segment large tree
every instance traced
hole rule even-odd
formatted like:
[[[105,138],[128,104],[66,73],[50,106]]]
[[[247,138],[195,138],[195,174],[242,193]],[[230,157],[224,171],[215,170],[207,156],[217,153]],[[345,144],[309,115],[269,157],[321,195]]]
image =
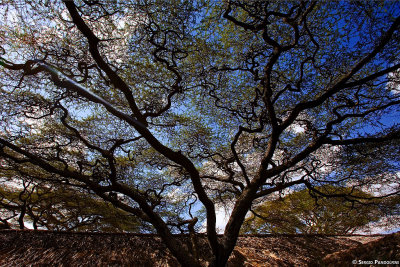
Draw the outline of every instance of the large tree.
[[[224,266],[234,248],[243,222],[249,209],[267,197],[297,187],[306,187],[317,196],[340,197],[353,202],[362,197],[348,192],[332,192],[328,195],[317,188],[326,184],[354,188],[383,186],[376,196],[383,197],[400,193],[396,153],[389,157],[390,166],[380,171],[367,167],[378,162],[379,157],[372,157],[355,170],[350,160],[340,160],[348,147],[367,144],[373,149],[400,137],[399,125],[387,118],[398,114],[400,105],[399,80],[400,2],[353,2],[181,1],[138,1],[134,3],[90,0],[60,1],[1,1],[0,5],[0,63],[1,109],[0,157],[2,169],[26,173],[33,179],[55,185],[61,184],[79,188],[97,196],[140,219],[144,225],[151,224],[173,254],[183,266],[199,266],[196,253],[172,235],[177,232],[206,231],[212,257],[208,263],[213,266]],[[218,237],[216,227],[216,211],[225,206],[231,213],[222,236]],[[204,210],[204,229],[198,221]]]

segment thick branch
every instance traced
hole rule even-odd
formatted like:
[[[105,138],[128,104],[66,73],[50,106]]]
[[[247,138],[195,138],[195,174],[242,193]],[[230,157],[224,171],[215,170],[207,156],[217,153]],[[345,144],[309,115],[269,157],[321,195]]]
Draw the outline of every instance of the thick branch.
[[[367,143],[381,143],[386,142],[392,140],[399,140],[400,138],[400,131],[395,131],[384,136],[370,137],[364,137],[348,139],[340,140],[334,140],[327,138],[324,141],[325,144],[338,145],[338,146],[345,145],[351,145]]]

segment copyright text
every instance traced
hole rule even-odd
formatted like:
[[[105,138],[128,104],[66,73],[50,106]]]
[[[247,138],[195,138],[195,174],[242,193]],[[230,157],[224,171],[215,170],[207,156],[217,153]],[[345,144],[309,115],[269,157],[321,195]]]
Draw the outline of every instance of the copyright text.
[[[377,265],[384,265],[399,264],[400,262],[400,261],[394,260],[354,260],[353,259],[352,264],[365,265],[370,265],[372,264]]]

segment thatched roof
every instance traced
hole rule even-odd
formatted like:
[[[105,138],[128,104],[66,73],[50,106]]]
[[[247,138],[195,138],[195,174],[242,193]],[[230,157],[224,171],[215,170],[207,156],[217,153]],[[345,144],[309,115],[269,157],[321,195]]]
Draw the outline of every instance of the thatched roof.
[[[86,233],[21,230],[20,230],[0,230],[0,266],[126,266],[180,266],[170,254],[157,235],[136,234]],[[263,236],[243,236],[239,238],[237,246],[229,261],[229,266],[299,266],[320,265],[323,258],[330,254],[343,250],[349,251],[356,248],[364,243],[380,239],[384,236],[335,236],[313,235],[267,235]],[[209,256],[204,236],[198,236],[200,254],[204,259]],[[189,242],[189,237],[183,235],[178,237],[184,242]],[[400,241],[400,233],[394,236],[394,240]],[[337,261],[339,253],[333,258]],[[333,266],[338,266],[336,261]]]

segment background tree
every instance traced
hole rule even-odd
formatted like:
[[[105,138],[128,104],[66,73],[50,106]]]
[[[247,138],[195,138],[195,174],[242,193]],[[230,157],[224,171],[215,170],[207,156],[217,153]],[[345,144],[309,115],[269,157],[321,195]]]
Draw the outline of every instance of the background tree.
[[[211,266],[224,266],[236,243],[241,226],[250,208],[274,193],[299,187],[306,187],[316,196],[364,199],[351,193],[365,185],[390,185],[380,190],[379,198],[399,194],[397,155],[389,156],[394,168],[378,173],[368,168],[370,162],[366,161],[354,173],[350,161],[339,160],[348,147],[368,144],[373,152],[383,143],[398,139],[400,135],[398,124],[387,119],[399,112],[400,96],[398,92],[400,7],[398,2],[343,2],[191,1],[139,1],[134,3],[89,1],[44,1],[28,2],[2,0],[1,4],[0,61],[2,68],[0,79],[1,120],[0,153],[2,168],[29,174],[36,180],[52,184],[64,183],[98,197],[133,215],[145,225],[150,223],[182,266],[199,266],[196,254],[174,237],[172,233],[198,231],[203,228],[197,217],[205,215],[205,229],[213,257],[208,260]],[[229,206],[231,213],[222,237],[218,239],[216,227],[216,206]],[[325,184],[353,188],[350,193],[334,192],[328,195],[318,189]]]
[[[116,208],[111,204],[95,198],[92,196],[70,188],[33,184],[23,183],[23,187],[4,187],[0,188],[0,214],[3,227],[8,229],[17,228],[24,229],[29,226],[35,229],[44,229],[62,231],[89,231],[124,232],[128,231],[135,232],[146,230],[145,228],[141,229],[141,225],[135,217],[128,213]]]
[[[252,210],[252,215],[245,219],[242,230],[243,233],[285,233],[296,234],[300,233],[309,234],[344,234],[353,233],[358,230],[368,231],[368,225],[378,221],[390,214],[390,210],[399,211],[393,199],[388,204],[378,198],[373,201],[348,202],[340,198],[315,198],[310,194],[308,188],[303,190],[291,193],[283,197],[263,203]],[[329,186],[322,188],[317,188],[329,196],[329,192],[335,191],[336,193],[349,194],[352,188],[337,188]],[[357,189],[353,194],[358,197],[369,198],[374,197]]]

